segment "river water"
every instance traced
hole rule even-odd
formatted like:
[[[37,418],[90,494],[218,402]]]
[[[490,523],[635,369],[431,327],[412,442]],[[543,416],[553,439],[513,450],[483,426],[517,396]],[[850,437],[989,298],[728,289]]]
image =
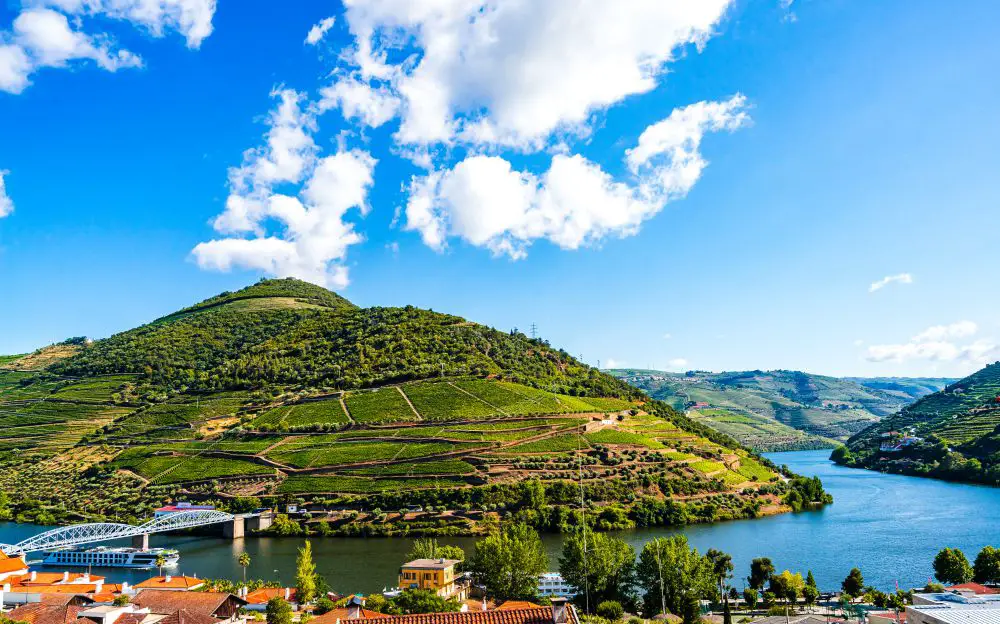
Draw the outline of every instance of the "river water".
[[[867,582],[883,589],[922,586],[932,574],[931,561],[938,550],[944,546],[960,547],[971,560],[983,545],[1000,546],[1000,489],[837,467],[828,460],[829,451],[802,451],[768,454],[775,463],[786,464],[798,474],[819,476],[836,502],[822,510],[676,529],[645,529],[619,534],[638,550],[651,538],[683,532],[701,552],[713,547],[731,553],[736,567],[734,584],[740,588],[752,557],[769,556],[779,570],[813,571],[821,590],[836,589],[851,567],[860,567]],[[250,538],[236,542],[208,537],[178,536],[152,536],[151,545],[177,547],[181,552],[181,564],[173,573],[239,579],[243,573],[235,558],[245,550],[253,558],[247,577],[293,582],[296,551],[302,540],[297,538]],[[379,591],[395,583],[398,568],[413,541],[405,538],[313,538],[312,543],[318,570],[338,593]],[[15,543],[43,529],[35,526],[0,523],[0,543]],[[94,573],[108,576],[111,580],[137,582],[149,577],[150,572],[115,569],[94,569]],[[555,571],[562,537],[543,535],[543,540]],[[473,550],[474,538],[450,538],[441,541]]]

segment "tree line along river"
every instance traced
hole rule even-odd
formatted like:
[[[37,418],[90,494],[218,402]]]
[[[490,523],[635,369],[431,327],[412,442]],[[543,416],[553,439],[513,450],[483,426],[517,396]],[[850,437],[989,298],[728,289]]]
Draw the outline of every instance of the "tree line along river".
[[[812,569],[821,590],[836,590],[851,567],[860,567],[867,583],[886,590],[924,585],[932,574],[932,557],[944,546],[960,547],[971,560],[984,545],[1000,546],[1000,489],[838,467],[828,460],[829,451],[801,451],[767,454],[771,460],[805,476],[819,476],[836,502],[821,510],[706,525],[628,531],[619,534],[639,552],[646,540],[683,531],[701,552],[713,547],[732,554],[735,567],[733,584],[741,589],[752,558],[769,556],[778,570],[806,571]],[[209,537],[179,536],[151,536],[151,546],[169,546],[181,550],[181,563],[174,573],[212,577],[242,578],[237,556],[245,550],[253,558],[247,577],[293,583],[296,553],[302,538],[250,538],[235,542]],[[317,569],[335,591],[371,593],[393,585],[412,540],[405,538],[312,538]],[[0,523],[0,543],[15,543],[44,529],[36,526]],[[151,575],[147,570],[93,569],[114,581],[138,582]],[[552,570],[556,570],[563,537],[549,534],[541,536],[550,558]],[[459,545],[471,554],[476,538],[442,538],[440,542]]]

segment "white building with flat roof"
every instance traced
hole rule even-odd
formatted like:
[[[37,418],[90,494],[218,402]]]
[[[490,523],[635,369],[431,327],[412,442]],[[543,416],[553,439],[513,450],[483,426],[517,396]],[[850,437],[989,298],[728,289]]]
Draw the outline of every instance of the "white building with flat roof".
[[[970,592],[945,592],[941,593],[914,594],[913,605],[907,607],[905,620],[907,624],[1000,624],[1000,594],[974,594]]]
[[[539,575],[539,587],[538,591],[540,596],[570,598],[574,597],[577,593],[574,587],[568,584],[560,573],[550,572]]]

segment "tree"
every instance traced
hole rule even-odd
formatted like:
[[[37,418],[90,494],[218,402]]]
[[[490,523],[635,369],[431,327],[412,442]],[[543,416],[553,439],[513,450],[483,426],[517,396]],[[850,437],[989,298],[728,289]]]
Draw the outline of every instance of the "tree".
[[[752,559],[750,570],[750,575],[747,580],[749,586],[759,591],[763,590],[765,584],[775,571],[775,567],[769,558],[765,557]]]
[[[406,557],[407,562],[417,559],[436,559],[441,558],[461,561],[465,561],[465,551],[459,547],[447,545],[440,545],[435,538],[419,538],[414,541],[412,548]]]
[[[122,593],[115,597],[112,602],[113,606],[125,606],[130,604],[131,597],[127,594]]]
[[[811,570],[809,570],[805,581],[806,586],[811,587],[818,590],[818,587],[813,574]]]
[[[936,578],[943,583],[952,585],[965,583],[972,579],[973,570],[963,552],[957,548],[943,548],[934,558],[933,566]]]
[[[726,581],[732,576],[732,572],[734,568],[731,555],[715,549],[709,549],[705,555],[711,564],[713,576],[717,584],[720,598],[723,602],[727,602],[724,586]]]
[[[820,592],[815,586],[806,584],[802,591],[803,598],[806,605],[810,607],[814,606],[819,597]]]
[[[686,536],[676,535],[671,537],[654,539],[646,544],[639,558],[637,569],[638,585],[644,590],[643,603],[645,615],[652,616],[667,611],[684,618],[687,623],[697,621],[697,608],[692,612],[692,602],[696,607],[699,600],[711,597],[715,592],[715,578],[712,563],[695,549],[689,546]]]
[[[1000,584],[1000,550],[991,546],[985,546],[978,554],[975,560],[974,567],[973,580],[979,583]]]
[[[497,600],[520,599],[532,599],[536,597],[538,589],[538,576],[548,569],[548,561],[540,539],[536,531],[524,524],[516,524],[491,534],[476,544],[474,555],[469,563],[469,567],[476,582],[485,587],[488,595]]]
[[[238,563],[241,567],[243,572],[243,578],[244,586],[246,583],[246,573],[247,569],[251,563],[251,558],[249,554],[244,551],[238,557]]]
[[[267,624],[292,624],[292,611],[291,607],[285,600],[280,597],[275,597],[268,601],[265,612]]]
[[[455,598],[445,598],[430,590],[411,589],[404,591],[393,600],[394,605],[404,614],[442,613],[447,612],[458,612],[461,606]]]
[[[590,608],[604,601],[611,600],[630,606],[634,603],[633,585],[635,562],[635,553],[631,546],[619,538],[603,533],[595,533],[585,527],[565,540],[559,561],[561,574],[567,582],[578,590],[577,600],[583,600],[585,607]]]
[[[624,612],[624,608],[620,602],[608,600],[610,601],[604,601],[597,605],[596,614],[601,617],[612,622],[616,622],[622,619]]]
[[[162,576],[162,569],[166,564],[166,560],[163,554],[161,553],[156,556],[153,564],[157,567],[159,576]]]
[[[851,569],[848,575],[842,583],[842,590],[845,595],[849,597],[852,601],[863,593],[864,589],[864,581],[863,576],[859,568],[856,567]]]
[[[329,598],[324,596],[318,599],[315,604],[313,612],[314,615],[322,615],[336,608],[335,603]]]
[[[759,595],[758,590],[752,587],[748,587],[744,589],[743,596],[744,600],[748,608],[751,610],[755,609],[757,604],[759,600]]]
[[[312,557],[311,543],[306,539],[302,548],[299,549],[296,565],[296,593],[297,599],[300,604],[306,604],[312,601],[316,597],[317,589],[317,575],[315,571],[315,564]]]

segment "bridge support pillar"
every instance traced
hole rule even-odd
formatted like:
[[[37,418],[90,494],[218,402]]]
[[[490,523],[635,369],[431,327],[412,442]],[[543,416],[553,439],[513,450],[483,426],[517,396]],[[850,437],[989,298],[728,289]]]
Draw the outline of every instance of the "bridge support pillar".
[[[245,522],[243,516],[237,515],[230,521],[223,524],[223,533],[224,537],[235,540],[243,538],[245,530]]]
[[[269,512],[263,513],[246,517],[245,522],[245,528],[249,531],[262,531],[270,528],[273,523],[274,518],[274,514]]]
[[[149,534],[142,534],[140,535],[136,535],[132,537],[132,547],[145,551],[149,550]]]

